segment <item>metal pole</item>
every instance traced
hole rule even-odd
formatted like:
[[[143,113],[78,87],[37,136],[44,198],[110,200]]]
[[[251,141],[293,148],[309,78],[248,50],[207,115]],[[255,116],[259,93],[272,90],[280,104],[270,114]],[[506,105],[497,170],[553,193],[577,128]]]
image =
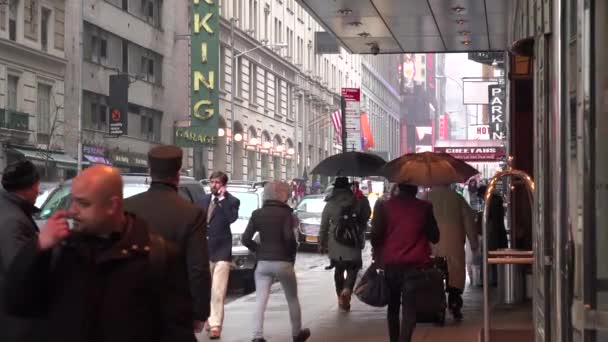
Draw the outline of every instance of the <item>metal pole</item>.
[[[83,115],[82,111],[83,103],[83,69],[84,47],[84,0],[81,0],[80,4],[81,6],[80,10],[81,14],[79,26],[80,26],[80,43],[79,50],[80,54],[79,61],[79,83],[78,92],[79,90],[78,99],[78,109],[77,150],[77,172],[80,172],[82,169],[82,165],[83,155],[82,151],[83,147],[82,145]]]
[[[240,70],[236,70],[236,66],[237,58],[235,54],[235,27],[234,29],[235,18],[230,18],[231,26],[231,42],[232,64],[232,80],[231,85],[230,108],[230,116],[231,120],[230,125],[230,130],[231,138],[230,136],[231,170],[232,170],[231,175],[234,176],[234,126],[235,128],[234,121],[235,119],[234,108],[236,88],[237,75]]]
[[[492,198],[492,194],[497,184],[498,180],[506,176],[514,176],[521,179],[527,187],[531,207],[533,204],[535,184],[529,175],[522,171],[509,168],[508,170],[497,173],[490,181],[487,188],[484,200],[484,207],[482,225],[482,240],[483,244],[482,248],[483,266],[482,270],[483,274],[483,328],[484,342],[490,342],[489,292],[489,288],[488,284],[489,280],[488,271],[488,257],[489,253],[487,248],[488,244],[487,224],[489,216],[489,206]],[[535,269],[534,268],[534,272],[540,271]]]
[[[341,123],[342,131],[341,129],[342,147],[342,153],[348,152],[347,151],[347,144],[346,117],[346,103],[345,98],[342,96],[340,97],[341,101]]]

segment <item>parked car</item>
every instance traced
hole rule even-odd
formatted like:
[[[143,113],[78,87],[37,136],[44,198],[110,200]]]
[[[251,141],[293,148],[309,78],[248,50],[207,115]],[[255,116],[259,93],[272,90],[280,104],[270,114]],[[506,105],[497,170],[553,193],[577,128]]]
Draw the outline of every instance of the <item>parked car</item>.
[[[304,197],[300,202],[296,208],[296,215],[299,221],[298,232],[298,240],[301,247],[307,247],[319,245],[319,233],[320,229],[322,212],[326,204],[325,200],[326,194],[320,194],[318,195],[309,195]]]
[[[245,292],[252,292],[255,288],[254,270],[256,263],[256,259],[254,254],[241,243],[241,237],[247,226],[250,218],[254,210],[262,207],[263,201],[263,189],[265,182],[241,181],[230,181],[226,187],[228,192],[240,200],[240,205],[238,219],[231,225],[232,243],[233,267],[231,277],[240,280],[242,286]],[[204,187],[206,192],[210,192],[207,179],[200,182]],[[254,239],[259,242],[259,235],[255,234]]]
[[[40,213],[36,216],[36,221],[41,228],[48,218],[56,211],[60,209],[67,210],[71,204],[71,192],[72,180],[69,180],[55,186],[50,192],[45,200],[40,207]],[[150,176],[146,174],[122,174],[123,186],[123,198],[128,198],[141,193],[147,191],[151,182]],[[191,177],[181,176],[178,191],[181,196],[191,202],[195,203],[199,201],[205,193],[201,184]]]

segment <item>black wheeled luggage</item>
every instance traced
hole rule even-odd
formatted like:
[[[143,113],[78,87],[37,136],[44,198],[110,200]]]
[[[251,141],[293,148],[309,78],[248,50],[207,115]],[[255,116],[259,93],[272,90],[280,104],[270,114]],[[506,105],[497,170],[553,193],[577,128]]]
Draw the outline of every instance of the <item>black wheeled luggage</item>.
[[[446,292],[447,268],[447,262],[445,258],[441,257],[433,257],[433,262],[432,266],[422,271],[423,275],[422,285],[416,289],[416,294],[417,322],[424,323],[434,323],[443,327],[445,323],[447,303]]]

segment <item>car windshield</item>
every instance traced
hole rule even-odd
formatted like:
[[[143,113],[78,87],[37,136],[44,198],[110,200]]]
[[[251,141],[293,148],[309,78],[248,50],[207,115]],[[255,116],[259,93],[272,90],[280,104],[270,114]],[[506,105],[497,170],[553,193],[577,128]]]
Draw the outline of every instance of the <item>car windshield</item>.
[[[238,213],[239,218],[244,219],[249,219],[251,216],[253,211],[259,208],[259,198],[257,193],[245,192],[230,192],[230,194],[234,196],[240,200],[239,215]]]
[[[148,184],[129,183],[131,184],[125,184],[123,188],[123,198],[128,198],[139,194],[144,192],[148,190],[149,186],[149,184]]]
[[[326,203],[323,197],[320,197],[316,198],[304,198],[297,208],[298,211],[312,213],[317,213],[321,214],[326,204]]]
[[[41,219],[47,219],[58,209],[68,210],[71,204],[71,185],[66,186],[61,186],[51,193],[40,209],[41,209],[39,217]],[[149,188],[149,184],[128,183],[123,186],[123,197],[128,198],[144,192]]]
[[[40,215],[39,215],[41,219],[48,219],[56,210],[61,209],[66,210],[69,208],[71,201],[71,186],[60,186],[50,194],[40,209],[41,209]]]

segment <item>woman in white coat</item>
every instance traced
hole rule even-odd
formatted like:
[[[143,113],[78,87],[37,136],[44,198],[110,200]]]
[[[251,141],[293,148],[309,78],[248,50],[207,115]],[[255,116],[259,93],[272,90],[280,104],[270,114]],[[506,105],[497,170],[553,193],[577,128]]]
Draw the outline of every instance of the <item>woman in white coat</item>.
[[[433,255],[446,257],[448,266],[448,304],[450,311],[456,320],[462,320],[462,293],[464,288],[466,276],[465,244],[467,236],[473,252],[478,249],[478,241],[476,232],[474,226],[474,213],[462,196],[453,190],[448,186],[437,186],[432,188],[428,195],[428,200],[432,203],[434,213],[439,229],[441,238],[437,245],[433,245]]]

